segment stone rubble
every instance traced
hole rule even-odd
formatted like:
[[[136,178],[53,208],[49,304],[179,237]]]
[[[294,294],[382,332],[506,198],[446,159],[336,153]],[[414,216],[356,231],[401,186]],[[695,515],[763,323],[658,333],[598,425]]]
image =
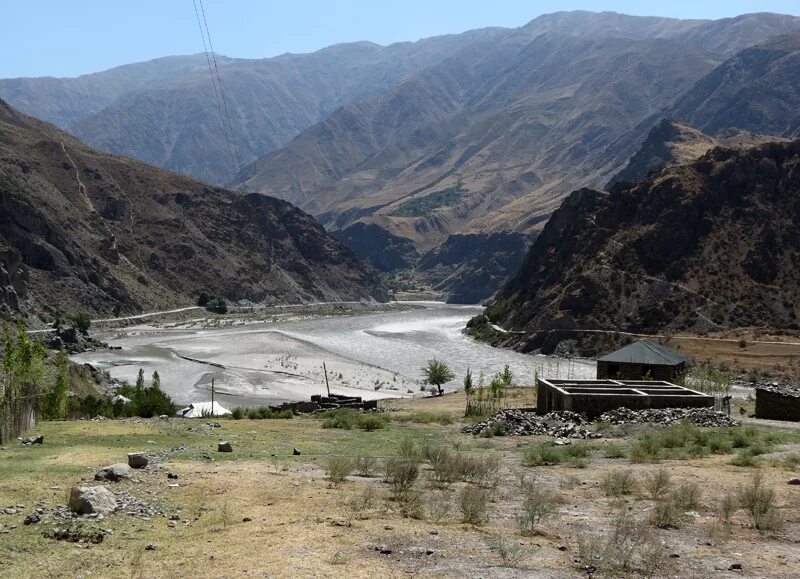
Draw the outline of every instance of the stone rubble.
[[[646,424],[669,425],[676,424],[686,421],[695,426],[704,427],[728,427],[737,426],[739,422],[722,413],[709,408],[676,408],[632,410],[625,407],[603,413],[598,420],[616,425],[631,424]]]
[[[483,421],[474,425],[463,427],[462,432],[478,435],[487,432],[501,432],[509,436],[544,435],[567,439],[599,438],[605,435],[594,431],[590,424],[581,415],[568,411],[553,412],[541,417],[533,412],[511,409],[506,409]],[[726,415],[709,408],[678,408],[635,410],[620,408],[604,413],[597,421],[619,425],[653,424],[662,425],[676,424],[687,420],[695,426],[708,427],[728,427],[740,424]]]
[[[480,434],[486,431],[503,430],[507,436],[546,435],[562,438],[584,439],[589,438],[598,438],[602,436],[590,430],[585,419],[579,415],[570,411],[553,412],[543,416],[539,416],[534,413],[511,409],[507,409],[499,412],[492,417],[477,424],[465,427],[461,430],[466,433]]]

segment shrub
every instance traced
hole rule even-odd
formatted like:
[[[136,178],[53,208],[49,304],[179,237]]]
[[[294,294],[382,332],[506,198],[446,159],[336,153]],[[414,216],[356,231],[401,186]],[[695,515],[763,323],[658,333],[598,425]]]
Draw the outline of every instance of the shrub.
[[[377,458],[369,456],[361,456],[357,458],[355,467],[359,476],[364,477],[374,477],[377,470],[378,464]]]
[[[244,418],[245,414],[244,410],[240,407],[237,407],[232,410],[231,414],[231,418],[237,420]]]
[[[483,489],[479,487],[467,486],[459,493],[459,504],[462,515],[462,522],[475,525],[480,525],[488,520],[488,493]]]
[[[447,518],[452,508],[451,497],[445,492],[433,492],[427,496],[427,509],[430,521],[436,524],[438,524]]]
[[[367,431],[372,431],[384,428],[385,424],[385,419],[374,414],[362,414],[358,419],[356,424],[359,429]]]
[[[400,440],[398,451],[399,456],[407,460],[419,461],[422,455],[422,450],[410,437],[406,436]]]
[[[405,458],[391,458],[386,462],[385,469],[386,479],[396,497],[408,493],[416,482],[419,475],[419,469],[416,462]]]
[[[497,475],[499,468],[499,458],[496,456],[486,456],[482,457],[462,457],[459,464],[461,479],[466,482],[481,485],[493,486],[497,479]]]
[[[635,480],[631,471],[623,470],[618,470],[607,473],[601,483],[601,487],[607,497],[617,497],[625,495],[629,495],[633,493],[636,487]]]
[[[332,428],[350,430],[355,426],[358,419],[358,413],[350,409],[337,409],[316,413],[315,417],[323,419],[322,428]]]
[[[732,517],[739,508],[738,500],[736,496],[728,494],[724,494],[715,504],[715,512],[718,526],[727,531],[730,527]]]
[[[679,528],[684,519],[684,514],[682,509],[672,500],[663,500],[656,503],[653,510],[650,514],[650,520],[651,524],[659,528],[666,529],[670,528],[675,529]]]
[[[552,516],[557,512],[557,505],[558,499],[556,495],[550,491],[537,484],[533,481],[523,480],[521,486],[522,502],[521,509],[517,516],[518,527],[523,534],[529,534],[534,533],[543,522]]]
[[[499,555],[504,566],[511,567],[517,566],[525,554],[523,547],[519,542],[512,538],[500,535],[488,537],[486,543],[488,547]]]
[[[332,486],[337,486],[345,482],[347,477],[351,474],[354,468],[353,462],[349,457],[337,456],[330,456],[326,462],[326,473]]]
[[[754,528],[761,530],[775,530],[781,526],[774,490],[764,487],[763,474],[759,471],[754,474],[750,484],[739,488],[737,495],[738,501],[751,520]]]
[[[698,509],[700,506],[700,500],[702,496],[702,492],[699,486],[694,483],[684,483],[676,488],[670,495],[671,499],[678,508],[685,511]]]
[[[563,459],[561,452],[554,446],[542,444],[537,446],[526,449],[523,455],[524,461],[527,466],[547,466],[560,464]]]
[[[621,458],[625,458],[626,454],[625,449],[621,445],[615,444],[607,444],[603,449],[603,456],[610,459]]]
[[[735,466],[744,467],[754,467],[758,465],[758,460],[752,452],[748,449],[744,449],[737,453],[735,457],[731,459],[730,464]]]
[[[644,483],[644,488],[648,497],[653,500],[660,500],[667,494],[671,486],[670,474],[664,469],[660,469],[645,476]]]

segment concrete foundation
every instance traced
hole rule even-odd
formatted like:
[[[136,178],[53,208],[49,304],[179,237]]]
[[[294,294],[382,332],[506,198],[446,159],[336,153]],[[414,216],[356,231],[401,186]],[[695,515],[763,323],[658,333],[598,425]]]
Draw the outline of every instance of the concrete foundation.
[[[652,408],[705,407],[713,407],[715,398],[696,391],[664,381],[577,380],[557,380],[537,379],[537,414],[544,414],[554,411],[569,411],[585,414],[591,420],[607,411],[622,407],[638,410]]]

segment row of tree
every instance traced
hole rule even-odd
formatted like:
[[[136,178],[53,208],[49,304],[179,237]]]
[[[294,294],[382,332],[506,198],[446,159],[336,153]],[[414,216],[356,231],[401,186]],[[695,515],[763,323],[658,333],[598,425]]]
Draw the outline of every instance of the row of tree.
[[[476,385],[471,369],[468,368],[463,381],[463,385],[467,400],[465,414],[467,416],[484,416],[495,412],[507,405],[507,393],[513,382],[513,374],[506,363],[502,372],[495,373],[487,387],[484,373],[480,371]],[[455,375],[446,363],[433,357],[422,369],[423,378],[426,383],[437,388],[438,396],[443,394],[442,385],[453,380]]]

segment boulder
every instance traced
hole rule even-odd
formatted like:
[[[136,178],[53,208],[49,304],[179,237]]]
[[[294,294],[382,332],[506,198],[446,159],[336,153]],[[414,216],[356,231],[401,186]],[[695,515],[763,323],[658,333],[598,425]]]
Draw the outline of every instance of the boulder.
[[[138,469],[145,468],[148,464],[148,460],[145,454],[141,452],[136,452],[132,453],[128,453],[128,464],[131,468]]]
[[[68,507],[71,511],[81,515],[96,513],[106,515],[115,511],[117,507],[117,502],[115,496],[106,488],[102,486],[87,487],[83,486],[81,487],[73,487],[70,492]]]
[[[788,484],[791,485],[800,485],[800,478],[797,477],[793,477],[789,479]]]
[[[232,447],[230,443],[226,441],[222,441],[218,443],[218,452],[232,452]]]
[[[20,439],[23,445],[39,445],[43,444],[44,436],[42,435],[35,435],[37,436],[32,436],[24,439]]]
[[[132,469],[128,464],[120,463],[116,463],[103,468],[95,474],[95,480],[100,481],[109,481],[116,482],[127,479],[131,476]]]

